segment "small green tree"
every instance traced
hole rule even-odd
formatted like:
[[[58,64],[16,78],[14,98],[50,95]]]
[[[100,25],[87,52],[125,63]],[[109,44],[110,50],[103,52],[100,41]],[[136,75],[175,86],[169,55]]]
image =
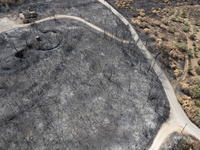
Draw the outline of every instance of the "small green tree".
[[[186,25],[184,26],[189,26],[191,25],[187,22],[183,23]]]
[[[198,31],[198,26],[193,26],[193,30],[194,34]]]
[[[198,52],[194,51],[194,56],[197,57],[198,56]]]
[[[183,9],[181,15],[182,18],[185,18],[186,16],[186,11],[187,10]]]
[[[178,42],[181,42],[182,38],[180,36],[178,37],[177,38]]]
[[[197,121],[200,122],[200,109],[198,108],[196,109],[194,114]]]
[[[177,17],[179,15],[180,11],[179,7],[178,9],[175,16]]]
[[[198,107],[200,107],[200,100],[198,99],[196,100],[195,101],[195,105]]]
[[[195,40],[194,42],[193,40],[193,46],[197,45],[196,44]]]
[[[199,25],[199,21],[196,20],[195,23],[195,25],[199,26],[197,25]]]
[[[172,21],[176,21],[176,17],[172,16],[171,19]]]
[[[166,26],[168,24],[168,20],[167,19],[163,19],[162,21]]]
[[[199,76],[200,74],[200,66],[196,66],[195,68],[196,70],[196,72]]]
[[[188,51],[188,56],[191,57],[192,57],[193,54],[192,51],[191,47]]]
[[[175,32],[177,29],[177,27],[176,26],[172,26],[169,28]]]
[[[170,15],[174,14],[174,9],[172,9],[171,8]]]
[[[200,59],[197,61],[198,65],[200,65]]]
[[[190,27],[188,26],[184,26],[182,30],[185,32],[188,32],[190,29]]]
[[[193,69],[192,66],[189,66],[188,71],[190,74]]]
[[[195,36],[196,35],[192,34],[188,37],[192,40],[195,40]]]
[[[194,81],[194,85],[195,85],[193,89],[192,90],[193,93],[192,94],[193,98],[199,98],[200,96],[200,81],[197,77]],[[200,66],[199,65],[199,67],[200,67]]]
[[[179,50],[186,51],[188,50],[188,45],[184,43],[177,43],[175,42],[174,44]]]

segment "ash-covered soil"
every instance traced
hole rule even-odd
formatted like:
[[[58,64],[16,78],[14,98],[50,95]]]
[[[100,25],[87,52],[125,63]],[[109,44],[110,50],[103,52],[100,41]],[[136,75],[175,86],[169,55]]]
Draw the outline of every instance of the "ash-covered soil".
[[[108,37],[102,33],[100,33],[84,24],[74,20],[59,19],[45,22],[24,28],[19,28],[6,32],[0,34],[0,126],[0,149],[42,149],[47,150],[51,149],[70,150],[103,150],[107,149],[114,150],[118,149],[127,150],[143,150],[149,148],[162,123],[166,121],[169,116],[169,104],[162,86],[154,71],[149,70],[150,65],[140,52],[135,43],[124,44]],[[102,15],[99,11],[100,20],[111,18],[112,21],[105,22],[99,26],[107,31],[114,30],[113,34],[122,39],[130,39],[130,34],[126,26],[114,19],[114,15],[98,2],[98,7],[102,9]],[[81,11],[83,17],[88,13],[87,9]],[[91,18],[88,18],[89,22],[96,24]],[[93,8],[97,7],[95,2]],[[38,36],[37,40],[34,38]]]
[[[127,26],[123,24],[117,16],[113,15],[114,14],[97,0],[83,0],[85,1],[77,0],[68,0],[64,1],[60,0],[37,0],[35,1],[27,4],[27,3],[17,6],[19,7],[13,6],[11,7],[9,12],[4,12],[3,10],[0,16],[0,17],[4,17],[7,14],[13,13],[14,14],[18,17],[18,12],[27,12],[28,7],[30,11],[34,11],[38,14],[36,20],[39,20],[47,17],[51,17],[55,15],[55,14],[70,15],[79,17],[111,33],[116,36],[119,35],[123,39],[127,39],[125,40],[131,39],[131,37],[130,32],[125,32],[128,30],[122,30]],[[32,22],[34,21],[33,19]]]

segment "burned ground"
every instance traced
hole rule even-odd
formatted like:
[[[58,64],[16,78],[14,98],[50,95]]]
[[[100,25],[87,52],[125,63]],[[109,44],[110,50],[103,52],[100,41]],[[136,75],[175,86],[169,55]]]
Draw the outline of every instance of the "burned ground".
[[[91,28],[84,24],[74,20],[59,19],[45,22],[24,28],[17,28],[7,32],[0,34],[0,58],[1,62],[0,71],[0,149],[74,149],[79,150],[98,149],[120,149],[127,150],[134,149],[141,150],[148,149],[151,145],[154,138],[161,126],[167,119],[169,115],[169,104],[161,83],[153,70],[149,69],[150,65],[143,56],[135,43],[124,44],[104,35]],[[128,28],[124,25],[109,11],[99,3],[94,3],[93,9],[97,8],[101,11],[91,18],[87,18],[91,14],[87,14],[87,5],[80,11],[83,18],[122,39],[130,40],[130,34]],[[75,8],[69,8],[68,16]],[[76,13],[71,13],[71,15],[76,15]],[[34,38],[38,36],[38,41]]]

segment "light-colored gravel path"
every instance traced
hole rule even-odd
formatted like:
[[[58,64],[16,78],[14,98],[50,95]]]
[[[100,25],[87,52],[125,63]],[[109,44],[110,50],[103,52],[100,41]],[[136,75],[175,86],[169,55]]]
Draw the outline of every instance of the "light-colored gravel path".
[[[66,15],[61,15],[57,14],[59,15],[55,15],[55,18],[54,16],[45,18],[34,22],[35,24],[40,23],[46,21],[57,19],[71,19],[79,21],[85,24],[98,31],[103,33],[112,38],[120,42],[127,43],[131,43],[131,41],[124,40],[120,39],[108,32],[94,25],[79,17]],[[32,23],[28,24],[17,24],[13,21],[11,21],[7,18],[6,17],[2,19],[0,19],[0,33],[16,28],[30,26],[31,24]]]
[[[181,132],[181,131],[186,124],[188,125],[184,128],[184,132],[192,135],[200,139],[200,129],[196,126],[190,121],[178,102],[175,94],[170,82],[169,81],[165,75],[162,70],[158,65],[157,63],[151,63],[155,61],[152,55],[151,54],[144,45],[142,41],[140,39],[138,35],[130,23],[117,11],[110,5],[104,0],[99,0],[102,4],[109,8],[116,16],[118,16],[125,25],[129,26],[130,31],[132,35],[132,37],[137,43],[137,44],[141,51],[147,59],[150,64],[154,64],[153,68],[160,80],[163,86],[165,92],[167,96],[171,108],[170,113],[170,117],[167,123],[163,124],[163,125],[156,136],[150,150],[158,150],[165,140],[168,135],[175,131]]]

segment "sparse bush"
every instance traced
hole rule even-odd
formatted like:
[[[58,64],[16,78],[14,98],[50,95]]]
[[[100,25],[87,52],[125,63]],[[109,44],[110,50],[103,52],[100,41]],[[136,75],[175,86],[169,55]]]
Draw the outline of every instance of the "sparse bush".
[[[193,31],[195,34],[198,30],[198,26],[193,26]]]
[[[187,10],[183,9],[181,15],[182,18],[185,18],[186,16],[186,11]]]
[[[200,66],[197,66],[195,68],[197,74],[200,75]],[[199,91],[200,92],[200,91]],[[199,93],[200,94],[200,93]]]
[[[133,17],[136,18],[137,16],[137,14],[135,13],[133,13]]]
[[[196,51],[197,47],[195,45],[194,47],[194,51]]]
[[[175,46],[180,50],[184,50],[184,51],[188,50],[188,48],[187,44],[183,43],[174,43]]]
[[[160,34],[159,38],[160,37],[161,40],[162,38],[162,41],[167,41],[168,40],[166,34]]]
[[[174,69],[174,75],[176,79],[178,76],[179,76],[180,72],[177,68],[175,71]]]
[[[176,26],[171,26],[173,27],[169,27],[170,30],[174,32],[178,29],[177,28]]]
[[[195,105],[198,107],[200,107],[200,100],[195,100]]]
[[[182,23],[184,23],[186,21],[182,18],[178,18],[178,21]]]
[[[189,73],[193,70],[192,66],[189,66],[188,71]]]
[[[181,149],[184,150],[194,150],[194,147],[192,143],[184,139],[182,139],[180,143]]]
[[[188,56],[191,57],[192,57],[193,53],[192,54],[192,49],[189,49],[188,52]]]
[[[197,45],[196,44],[195,40],[194,42],[193,40],[193,46]]]
[[[200,59],[197,61],[198,65],[200,65]]]
[[[181,42],[182,38],[180,36],[178,37],[177,38],[178,42]]]
[[[198,56],[198,52],[194,51],[194,56],[197,57]]]
[[[158,36],[158,32],[156,31],[155,31],[152,33],[156,36]]]
[[[191,25],[187,22],[183,23],[186,25],[184,26],[189,26]]]
[[[182,30],[185,32],[188,32],[190,29],[190,27],[186,26],[184,26]]]
[[[174,14],[174,9],[171,9],[170,13],[171,15]]]
[[[179,7],[178,9],[175,16],[177,17],[179,15],[180,11]]]
[[[198,108],[197,108],[194,113],[195,117],[198,123],[199,121],[200,123],[200,109]]]
[[[194,82],[194,86],[195,85],[193,89],[191,90],[193,91],[192,96],[195,98],[199,98],[200,96],[200,79],[196,78]],[[199,71],[200,71],[200,66],[197,67],[199,67]],[[196,67],[195,65],[195,68],[198,68]],[[198,69],[195,69],[197,70],[198,70]]]
[[[166,26],[168,24],[168,20],[167,19],[163,19],[162,21]]]
[[[192,34],[188,37],[192,40],[195,40],[195,36],[196,35]]]
[[[171,19],[172,21],[176,21],[176,17],[172,16]]]
[[[199,25],[199,21],[196,20],[195,23],[195,25],[199,26],[197,25]]]
[[[144,31],[146,34],[150,34],[148,33],[150,32],[148,28],[145,28]]]
[[[193,0],[190,0],[189,5],[194,5],[194,4]]]

